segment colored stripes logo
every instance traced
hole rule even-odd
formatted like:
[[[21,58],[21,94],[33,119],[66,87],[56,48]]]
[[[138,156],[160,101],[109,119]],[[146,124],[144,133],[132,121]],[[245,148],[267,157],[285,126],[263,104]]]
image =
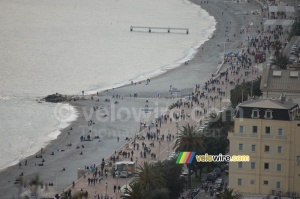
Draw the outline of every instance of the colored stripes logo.
[[[193,159],[195,156],[196,152],[180,152],[180,153],[176,162],[176,164],[191,164]]]

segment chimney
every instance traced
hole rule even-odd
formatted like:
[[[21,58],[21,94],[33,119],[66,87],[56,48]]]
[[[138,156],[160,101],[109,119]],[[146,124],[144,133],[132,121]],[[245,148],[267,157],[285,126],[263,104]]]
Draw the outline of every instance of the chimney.
[[[284,104],[286,100],[286,96],[285,93],[282,93],[280,97],[280,100],[282,104]]]

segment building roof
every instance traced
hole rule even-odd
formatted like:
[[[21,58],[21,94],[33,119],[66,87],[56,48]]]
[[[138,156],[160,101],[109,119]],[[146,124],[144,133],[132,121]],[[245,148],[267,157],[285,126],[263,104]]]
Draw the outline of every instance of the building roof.
[[[289,102],[284,102],[283,104],[280,100],[266,99],[261,99],[257,100],[251,100],[244,102],[239,105],[239,107],[259,108],[270,109],[288,109],[288,110],[293,108],[297,106],[298,106],[298,104]]]
[[[298,70],[285,70],[271,69],[267,67],[265,68],[263,72],[263,79],[261,85],[261,87],[262,91],[267,92],[271,92],[292,93],[300,93],[300,86],[299,88],[300,82],[300,71]]]
[[[236,113],[235,118],[239,118],[258,119],[268,119],[284,121],[289,121],[293,120],[293,116],[292,116],[291,112],[297,112],[299,108],[298,105],[299,104],[287,102],[282,103],[280,100],[264,99],[259,99],[261,100],[253,100],[247,101],[239,105]],[[272,118],[266,118],[267,112],[271,112],[272,116]],[[258,113],[257,117],[254,117],[254,111],[258,111]]]
[[[287,20],[273,19],[269,19],[265,21],[264,24],[264,25],[269,26],[279,25],[282,26],[292,26],[294,22],[294,20]]]
[[[292,13],[295,12],[294,6],[285,6],[280,5],[276,6],[269,6],[269,12],[288,12]]]

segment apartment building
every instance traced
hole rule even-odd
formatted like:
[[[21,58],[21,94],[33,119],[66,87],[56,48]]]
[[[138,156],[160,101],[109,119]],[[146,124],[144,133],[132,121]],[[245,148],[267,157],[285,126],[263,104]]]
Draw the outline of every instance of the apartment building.
[[[244,193],[267,194],[276,194],[287,195],[296,194],[300,195],[300,113],[298,104],[289,102],[282,100],[261,99],[259,100],[251,100],[240,104],[237,108],[237,112],[234,118],[235,123],[233,132],[228,132],[228,138],[230,142],[230,155],[250,155],[250,162],[231,162],[229,165],[229,186]]]

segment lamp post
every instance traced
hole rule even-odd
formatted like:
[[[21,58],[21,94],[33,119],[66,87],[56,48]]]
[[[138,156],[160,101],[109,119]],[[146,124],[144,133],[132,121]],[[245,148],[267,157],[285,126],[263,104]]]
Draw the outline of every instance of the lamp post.
[[[127,188],[128,178],[128,163],[126,163],[126,194],[128,191],[128,186]]]
[[[108,184],[106,180],[105,183],[106,190],[105,199],[107,199],[108,198],[107,193]]]
[[[178,129],[179,125],[178,124],[178,120],[176,123],[176,124],[177,131],[176,136],[178,140]]]
[[[118,187],[118,183],[119,175],[116,176],[117,180],[116,187],[117,185],[116,195],[116,199],[117,199],[118,195],[118,191],[119,191]]]
[[[160,149],[161,145],[161,141],[159,139],[159,147],[158,160],[159,162],[160,152],[161,154]]]
[[[227,81],[226,83],[226,102],[227,100]],[[227,105],[227,104],[226,103],[226,105]]]
[[[137,155],[136,158],[135,170],[136,172],[137,167],[138,157]]]
[[[168,142],[168,151],[167,151],[169,155],[169,146],[170,140],[169,139],[167,140]],[[170,127],[168,130],[168,135],[167,135],[169,138],[170,132]]]

